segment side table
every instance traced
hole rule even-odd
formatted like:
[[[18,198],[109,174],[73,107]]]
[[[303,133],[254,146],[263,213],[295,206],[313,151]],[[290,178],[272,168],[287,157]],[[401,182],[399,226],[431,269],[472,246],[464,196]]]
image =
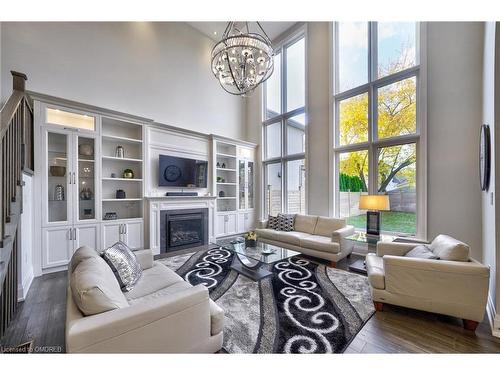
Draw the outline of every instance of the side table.
[[[362,244],[366,245],[368,254],[369,252],[376,253],[376,246],[379,241],[386,242],[392,242],[397,238],[394,236],[387,235],[373,236],[367,235],[363,232],[357,232],[350,236],[346,237],[347,240],[354,242],[357,244]],[[360,260],[356,261],[349,265],[349,270],[355,272],[367,275],[365,260]]]

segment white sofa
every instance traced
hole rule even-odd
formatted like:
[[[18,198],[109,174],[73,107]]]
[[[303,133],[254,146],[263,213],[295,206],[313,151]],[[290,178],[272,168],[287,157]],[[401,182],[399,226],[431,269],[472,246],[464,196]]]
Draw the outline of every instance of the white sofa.
[[[354,234],[354,227],[346,224],[345,220],[341,219],[310,215],[304,215],[296,214],[294,221],[294,231],[286,232],[267,228],[267,221],[261,221],[256,231],[258,240],[271,244],[300,252],[315,257],[330,261],[330,266],[335,268],[337,262],[343,259],[351,254],[353,247],[353,243],[344,237]]]
[[[154,261],[151,250],[136,250],[135,254],[143,270],[143,275],[131,291],[123,293],[112,270],[96,251],[87,247],[82,247],[76,251],[68,267],[69,285],[67,295],[66,336],[66,352],[74,353],[215,353],[222,347],[224,314],[223,310],[210,299],[207,288],[201,285],[193,287],[174,272],[159,262]],[[79,307],[79,303],[87,314],[83,314]],[[102,309],[109,310],[101,313],[94,313]]]
[[[439,234],[429,246],[431,251],[441,259],[426,259],[407,257],[403,256],[419,243],[392,243],[378,242],[376,254],[371,253],[366,255],[366,266],[375,308],[379,311],[383,311],[383,303],[391,304],[462,318],[466,329],[475,330],[477,324],[483,320],[487,300],[489,283],[489,267],[484,265],[469,257],[469,246],[449,236]]]

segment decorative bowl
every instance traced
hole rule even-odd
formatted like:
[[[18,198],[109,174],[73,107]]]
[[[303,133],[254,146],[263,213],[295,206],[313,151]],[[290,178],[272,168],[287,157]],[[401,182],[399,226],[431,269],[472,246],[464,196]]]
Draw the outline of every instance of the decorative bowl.
[[[51,175],[57,177],[61,177],[65,176],[66,168],[67,167],[61,166],[50,166],[49,170]]]
[[[91,144],[80,144],[78,148],[79,152],[80,155],[85,156],[93,156],[94,152],[93,145]]]

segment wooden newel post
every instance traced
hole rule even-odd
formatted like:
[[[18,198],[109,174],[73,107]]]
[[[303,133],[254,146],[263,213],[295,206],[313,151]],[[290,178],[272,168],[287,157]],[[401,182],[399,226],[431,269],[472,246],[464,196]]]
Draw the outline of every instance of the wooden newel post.
[[[25,84],[27,80],[27,76],[23,73],[18,72],[14,71],[10,71],[13,77],[13,90],[22,91],[20,92],[25,92]]]

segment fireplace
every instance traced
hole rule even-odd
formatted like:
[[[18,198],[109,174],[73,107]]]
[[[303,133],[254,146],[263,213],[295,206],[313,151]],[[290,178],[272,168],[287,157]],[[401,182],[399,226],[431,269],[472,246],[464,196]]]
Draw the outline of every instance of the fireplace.
[[[208,244],[208,208],[202,208],[200,209],[164,210],[160,211],[160,252],[164,253],[188,248]]]

